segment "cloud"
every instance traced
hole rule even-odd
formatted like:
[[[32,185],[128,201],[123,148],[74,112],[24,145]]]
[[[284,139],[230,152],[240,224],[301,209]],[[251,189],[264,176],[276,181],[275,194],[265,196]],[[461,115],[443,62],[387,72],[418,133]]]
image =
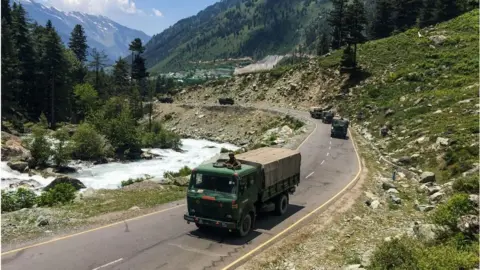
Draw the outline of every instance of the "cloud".
[[[152,9],[152,10],[155,16],[159,17],[163,17],[163,16],[162,12],[157,9],[153,8]]]
[[[65,11],[78,11],[92,14],[103,15],[107,15],[119,12],[129,14],[145,14],[142,10],[137,8],[134,0],[46,0],[46,3],[59,9]]]

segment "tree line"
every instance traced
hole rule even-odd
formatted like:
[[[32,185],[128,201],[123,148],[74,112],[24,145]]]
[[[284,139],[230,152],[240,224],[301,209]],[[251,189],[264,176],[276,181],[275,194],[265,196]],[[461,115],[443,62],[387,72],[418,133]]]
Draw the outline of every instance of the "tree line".
[[[415,26],[424,27],[448,20],[477,7],[479,1],[471,0],[381,0],[368,1],[353,0],[350,4],[348,0],[332,0],[332,10],[329,12],[327,20],[329,27],[329,31],[320,33],[317,40],[317,55],[323,55],[331,49],[337,49],[344,48],[343,58],[340,64],[345,67],[357,67],[357,62],[356,55],[357,49],[357,45],[369,40],[384,38]],[[367,10],[366,4],[370,10]]]
[[[104,52],[89,48],[83,27],[77,24],[71,33],[68,46],[64,45],[51,21],[47,21],[45,26],[29,22],[26,12],[22,5],[15,2],[11,5],[9,0],[2,0],[1,12],[2,40],[1,60],[2,88],[2,130],[11,129],[23,132],[27,131],[26,122],[44,122],[40,127],[54,130],[68,123],[85,125],[79,131],[87,135],[94,133],[105,138],[113,148],[113,152],[118,154],[139,153],[141,147],[178,148],[180,144],[179,137],[171,132],[166,131],[159,122],[153,121],[153,102],[156,95],[165,94],[174,89],[175,83],[172,78],[159,77],[151,80],[145,66],[145,60],[142,56],[144,48],[139,38],[134,39],[129,47],[133,57],[130,64],[120,57],[116,62],[111,73],[105,70],[107,57]],[[37,131],[38,137],[44,136],[47,132]],[[148,116],[147,125],[142,123],[146,116]],[[91,54],[91,60],[87,62],[87,54]],[[45,157],[39,163],[44,163]]]

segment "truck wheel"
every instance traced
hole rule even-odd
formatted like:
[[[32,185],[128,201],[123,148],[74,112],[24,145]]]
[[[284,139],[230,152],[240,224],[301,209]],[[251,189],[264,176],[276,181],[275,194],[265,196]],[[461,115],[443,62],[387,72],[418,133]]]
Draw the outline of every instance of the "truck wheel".
[[[288,196],[284,194],[280,195],[276,202],[275,209],[275,214],[279,216],[280,216],[286,213],[288,206],[289,203]]]
[[[200,231],[204,231],[208,228],[206,226],[196,223],[195,224]]]
[[[246,214],[248,215],[245,215],[241,222],[238,231],[237,229],[237,234],[241,237],[243,237],[249,234],[251,230],[252,226],[252,218],[250,214]]]

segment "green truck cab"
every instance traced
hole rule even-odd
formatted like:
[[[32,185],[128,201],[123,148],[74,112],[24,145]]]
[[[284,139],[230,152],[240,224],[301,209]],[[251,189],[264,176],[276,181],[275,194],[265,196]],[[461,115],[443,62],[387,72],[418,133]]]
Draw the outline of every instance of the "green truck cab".
[[[317,119],[321,119],[323,115],[323,108],[319,107],[311,107],[309,111],[310,114],[312,118]]]
[[[337,118],[332,120],[331,131],[331,137],[334,138],[340,138],[347,139],[348,128],[349,126],[349,121],[345,119],[341,118]]]
[[[222,228],[234,231],[241,237],[248,235],[253,228],[258,213],[275,211],[277,215],[283,215],[287,210],[289,202],[289,194],[293,194],[300,181],[300,173],[301,157],[300,152],[288,149],[265,147],[239,154],[236,158],[241,164],[240,168],[229,168],[222,165],[225,160],[221,159],[214,163],[203,164],[195,168],[192,172],[187,193],[187,213],[183,216],[187,223],[194,222],[199,229],[210,227]]]
[[[323,113],[322,122],[327,124],[331,124],[333,119],[335,115],[335,113],[331,111],[324,111]]]

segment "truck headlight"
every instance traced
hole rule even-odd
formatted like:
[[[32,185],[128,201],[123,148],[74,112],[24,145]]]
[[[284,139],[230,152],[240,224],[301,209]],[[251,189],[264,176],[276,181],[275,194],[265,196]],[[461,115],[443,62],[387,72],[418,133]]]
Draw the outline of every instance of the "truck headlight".
[[[231,219],[233,217],[230,215],[226,215],[226,219],[227,218]]]

